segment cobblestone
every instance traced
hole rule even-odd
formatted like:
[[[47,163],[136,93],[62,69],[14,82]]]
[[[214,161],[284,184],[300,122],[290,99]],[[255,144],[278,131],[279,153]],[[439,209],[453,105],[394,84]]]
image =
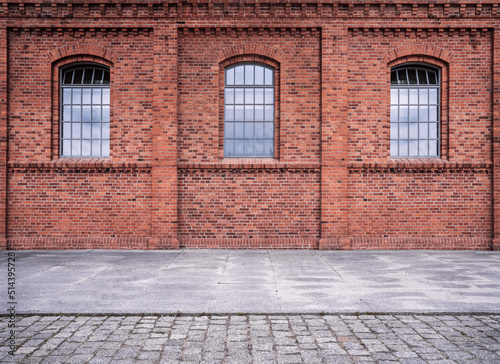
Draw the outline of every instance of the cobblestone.
[[[10,355],[6,349],[8,336],[7,317],[0,317],[3,344],[0,353],[0,362],[25,363],[206,363],[356,363],[451,363],[500,363],[500,315],[383,315],[301,315],[279,316],[268,315],[200,316],[41,316],[37,315],[17,317],[16,355]]]

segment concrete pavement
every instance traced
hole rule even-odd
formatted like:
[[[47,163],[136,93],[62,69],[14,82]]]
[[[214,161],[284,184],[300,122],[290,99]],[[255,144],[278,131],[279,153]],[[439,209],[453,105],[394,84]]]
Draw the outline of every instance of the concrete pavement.
[[[500,253],[487,251],[316,251],[294,250],[203,250],[147,251],[68,250],[64,251],[15,251],[17,313],[63,313],[68,314],[119,313],[211,313],[215,314],[234,313],[411,313],[500,313]],[[5,285],[7,284],[7,252],[3,251],[0,256]],[[5,312],[8,300],[3,299],[0,308]]]

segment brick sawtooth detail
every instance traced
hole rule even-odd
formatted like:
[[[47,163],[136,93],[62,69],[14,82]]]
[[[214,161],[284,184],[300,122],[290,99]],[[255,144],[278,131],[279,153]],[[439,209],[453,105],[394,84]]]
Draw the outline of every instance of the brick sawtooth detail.
[[[115,162],[110,160],[100,159],[95,160],[91,159],[71,160],[67,160],[62,158],[54,161],[31,161],[27,162],[23,161],[9,162],[8,167],[11,172],[66,172],[70,173],[77,172],[83,172],[87,173],[96,172],[136,172],[151,173],[152,162]]]
[[[476,173],[490,173],[492,168],[492,163],[486,162],[452,162],[444,160],[430,160],[420,159],[412,160],[397,159],[393,160],[376,162],[351,162],[347,165],[350,173],[398,173],[402,172],[411,173],[444,173],[442,172],[453,173],[467,172]]]

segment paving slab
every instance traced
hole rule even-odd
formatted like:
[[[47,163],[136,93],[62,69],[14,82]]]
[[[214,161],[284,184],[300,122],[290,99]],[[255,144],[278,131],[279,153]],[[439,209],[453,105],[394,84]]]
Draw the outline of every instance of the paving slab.
[[[14,251],[16,259],[16,308],[18,313],[110,314],[179,313],[354,313],[365,312],[396,313],[500,313],[500,253],[487,251],[320,251],[298,250],[195,250],[183,249],[172,251],[131,251],[99,250],[45,251]],[[7,283],[7,250],[0,253],[0,269]],[[7,300],[1,300],[0,309],[5,312],[8,306]]]

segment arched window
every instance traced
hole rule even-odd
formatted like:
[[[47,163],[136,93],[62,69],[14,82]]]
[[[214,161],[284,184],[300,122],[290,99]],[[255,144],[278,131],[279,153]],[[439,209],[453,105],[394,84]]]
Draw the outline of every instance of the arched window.
[[[61,117],[60,132],[60,156],[83,158],[109,157],[110,126],[110,73],[109,68],[90,64],[84,64],[63,69],[61,75],[61,108],[60,113]]]
[[[227,67],[225,71],[224,117],[224,157],[274,157],[274,135],[275,127],[274,123],[275,115],[274,105],[275,95],[274,68],[259,64],[246,63]]]
[[[390,151],[391,157],[414,158],[434,158],[439,157],[440,145],[440,117],[439,113],[440,95],[440,73],[437,69],[422,65],[404,65],[391,69],[391,103],[390,120],[391,124]]]

